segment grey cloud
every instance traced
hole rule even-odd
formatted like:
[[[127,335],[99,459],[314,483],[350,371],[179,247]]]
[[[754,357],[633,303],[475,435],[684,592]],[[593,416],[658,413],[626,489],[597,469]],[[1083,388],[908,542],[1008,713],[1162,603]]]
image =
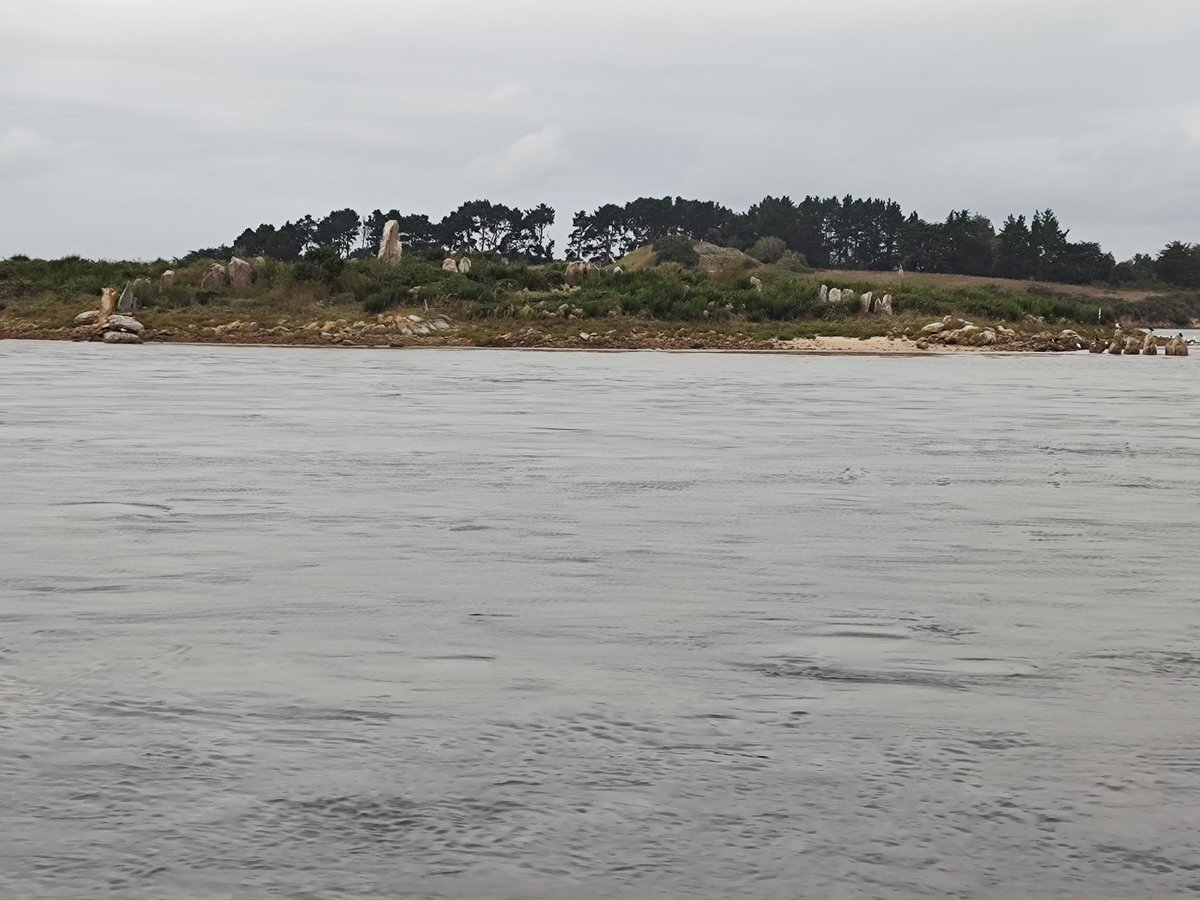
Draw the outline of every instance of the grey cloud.
[[[561,239],[575,210],[646,194],[696,196],[743,208],[768,193],[887,195],[933,219],[964,206],[994,217],[1051,205],[1076,239],[1098,240],[1120,256],[1158,248],[1169,239],[1200,239],[1194,213],[1200,193],[1195,154],[1200,136],[1200,106],[1191,94],[1199,69],[1190,45],[1200,26],[1200,8],[1167,0],[1034,3],[1029,0],[846,0],[842,2],[543,2],[266,2],[250,7],[224,0],[186,6],[146,1],[43,0],[8,13],[0,47],[0,253],[169,256],[229,239],[245,226],[350,205],[443,213],[465,199],[484,197],[525,206],[545,201],[559,209]],[[78,221],[110,223],[104,228],[62,227]]]

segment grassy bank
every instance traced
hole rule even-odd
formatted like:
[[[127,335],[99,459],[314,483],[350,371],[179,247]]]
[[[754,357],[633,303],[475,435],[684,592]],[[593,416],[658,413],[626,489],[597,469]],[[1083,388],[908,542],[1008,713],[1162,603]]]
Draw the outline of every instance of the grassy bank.
[[[508,345],[585,341],[594,345],[754,346],[821,335],[863,337],[916,335],[929,320],[952,314],[982,324],[1003,324],[1024,336],[1064,326],[1086,333],[1111,330],[1114,320],[1159,326],[1182,325],[1200,318],[1200,295],[1137,295],[1011,282],[964,283],[954,276],[904,276],[846,272],[801,272],[760,263],[736,251],[718,249],[700,254],[695,267],[658,263],[651,251],[638,251],[621,272],[598,270],[579,285],[570,286],[565,263],[533,266],[477,256],[468,273],[445,271],[440,258],[407,257],[396,267],[373,260],[344,261],[331,252],[319,251],[299,263],[258,262],[251,285],[202,284],[212,260],[175,268],[165,261],[142,263],[67,259],[48,261],[17,258],[0,262],[0,336],[80,337],[71,327],[75,314],[95,306],[101,289],[142,278],[149,281],[137,313],[157,340],[204,340],[311,343],[345,340],[352,334],[379,342]],[[863,315],[859,301],[821,303],[820,285],[893,296],[894,316]],[[432,334],[410,333],[387,324],[398,316],[446,318],[454,327]],[[172,269],[174,284],[163,285],[162,274]]]

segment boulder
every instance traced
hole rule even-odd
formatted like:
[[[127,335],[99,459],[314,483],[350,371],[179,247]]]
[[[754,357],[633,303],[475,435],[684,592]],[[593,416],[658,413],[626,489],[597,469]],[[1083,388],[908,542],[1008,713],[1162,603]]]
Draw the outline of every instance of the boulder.
[[[1064,352],[1068,352],[1081,350],[1085,348],[1086,344],[1082,337],[1076,332],[1072,330],[1067,329],[1060,332],[1054,340],[1060,350]]]
[[[214,290],[224,286],[226,278],[226,269],[221,263],[212,263],[202,276],[200,286],[201,290]]]
[[[141,335],[145,331],[144,325],[137,320],[130,316],[124,315],[112,315],[103,324],[104,331],[123,331],[137,335]]]
[[[1143,342],[1142,349],[1142,355],[1157,355],[1158,351],[1158,347],[1156,339],[1153,334],[1147,334]]]
[[[1125,341],[1124,350],[1124,354],[1129,355],[1141,355],[1142,341],[1136,336],[1129,336]]]
[[[565,272],[565,279],[568,284],[573,286],[577,286],[592,278],[597,274],[599,270],[592,262],[584,260],[578,260],[568,263]]]
[[[167,288],[174,286],[176,275],[173,269],[164,271],[160,277],[160,286]]]
[[[234,287],[241,288],[249,288],[253,282],[254,277],[254,273],[250,263],[237,257],[232,257],[229,262],[228,267],[228,275]]]
[[[761,293],[763,289],[763,283],[760,279],[755,276],[751,276],[750,281],[751,287],[755,290]]]
[[[96,324],[100,321],[101,313],[98,309],[96,310],[89,310],[79,314],[74,320],[74,325],[92,325]]]
[[[1123,353],[1125,342],[1124,337],[1118,333],[1114,338],[1110,344],[1107,351],[1111,355],[1119,355]]]
[[[467,274],[471,271],[472,265],[471,260],[464,256],[458,263],[458,270],[460,273]]]
[[[1088,346],[1089,353],[1096,354],[1103,354],[1107,348],[1107,343],[1102,339],[1095,339]]]
[[[457,261],[452,258],[447,258],[443,261],[442,270],[448,272],[458,272],[459,270]]]
[[[614,266],[611,271],[613,275],[620,275],[624,273],[623,267],[619,266]]]
[[[99,309],[98,319],[102,321],[115,313],[117,309],[117,295],[115,290],[111,288],[104,288],[101,293]]]
[[[141,337],[136,334],[124,331],[108,331],[104,333],[102,340],[107,343],[114,344],[139,344],[143,342]]]
[[[874,297],[873,292],[866,292],[860,298],[862,313],[867,314],[873,312],[873,305]]]
[[[823,304],[828,302],[830,298],[830,290],[827,285],[823,284],[820,287],[818,297],[818,301]]]
[[[891,294],[887,294],[875,301],[875,312],[880,315],[890,316],[894,314],[893,307],[893,298]]]
[[[1185,357],[1189,355],[1189,352],[1187,343],[1180,334],[1168,341],[1164,350],[1164,354],[1168,356],[1178,356]]]
[[[399,222],[395,220],[388,220],[384,226],[377,255],[377,258],[392,264],[398,263],[402,257],[402,245]]]
[[[971,344],[974,346],[990,346],[997,343],[997,335],[992,329],[985,329],[971,336]]]
[[[829,303],[835,304],[840,303],[842,299],[842,291],[837,288],[833,288],[828,291],[827,298]]]
[[[947,324],[944,322],[935,322],[927,325],[921,329],[921,333],[927,335],[935,335],[940,333],[947,329]]]

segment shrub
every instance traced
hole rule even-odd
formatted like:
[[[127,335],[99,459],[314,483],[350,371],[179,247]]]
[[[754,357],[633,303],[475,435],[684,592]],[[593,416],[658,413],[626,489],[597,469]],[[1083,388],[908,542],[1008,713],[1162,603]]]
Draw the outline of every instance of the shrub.
[[[787,247],[784,241],[777,237],[770,236],[761,238],[753,244],[751,248],[747,251],[748,255],[764,263],[771,264],[779,262],[787,251]]]
[[[653,244],[653,250],[659,263],[675,263],[687,268],[695,268],[699,263],[699,255],[695,248],[695,242],[690,238],[679,235],[672,235],[660,239]]]

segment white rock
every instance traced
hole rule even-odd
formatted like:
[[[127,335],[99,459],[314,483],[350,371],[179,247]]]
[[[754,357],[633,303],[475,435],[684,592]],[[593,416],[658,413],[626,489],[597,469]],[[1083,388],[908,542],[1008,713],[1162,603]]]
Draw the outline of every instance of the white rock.
[[[388,220],[385,224],[381,238],[377,256],[380,259],[392,264],[398,263],[402,257],[402,244],[400,236],[399,224],[398,220]]]
[[[165,270],[160,277],[160,284],[164,287],[170,287],[174,285],[176,276],[174,270]]]
[[[760,279],[755,276],[751,276],[750,281],[751,287],[758,292],[762,292],[763,288],[763,283]]]
[[[893,315],[893,296],[886,293],[883,297],[878,299],[875,304],[875,311],[877,314],[889,316]]]
[[[458,271],[463,274],[468,274],[471,270],[472,264],[469,258],[463,257],[458,264]]]
[[[835,304],[840,303],[842,298],[842,291],[837,288],[828,289],[827,297],[829,302]]]
[[[145,330],[144,325],[137,320],[130,316],[122,315],[112,315],[105,321],[103,326],[106,331],[116,330],[141,335]]]
[[[138,344],[142,343],[142,339],[139,335],[123,331],[109,331],[104,333],[103,338],[103,342],[114,344]]]
[[[446,258],[443,263],[442,266],[443,271],[450,272],[459,272],[457,260],[450,258]]]

